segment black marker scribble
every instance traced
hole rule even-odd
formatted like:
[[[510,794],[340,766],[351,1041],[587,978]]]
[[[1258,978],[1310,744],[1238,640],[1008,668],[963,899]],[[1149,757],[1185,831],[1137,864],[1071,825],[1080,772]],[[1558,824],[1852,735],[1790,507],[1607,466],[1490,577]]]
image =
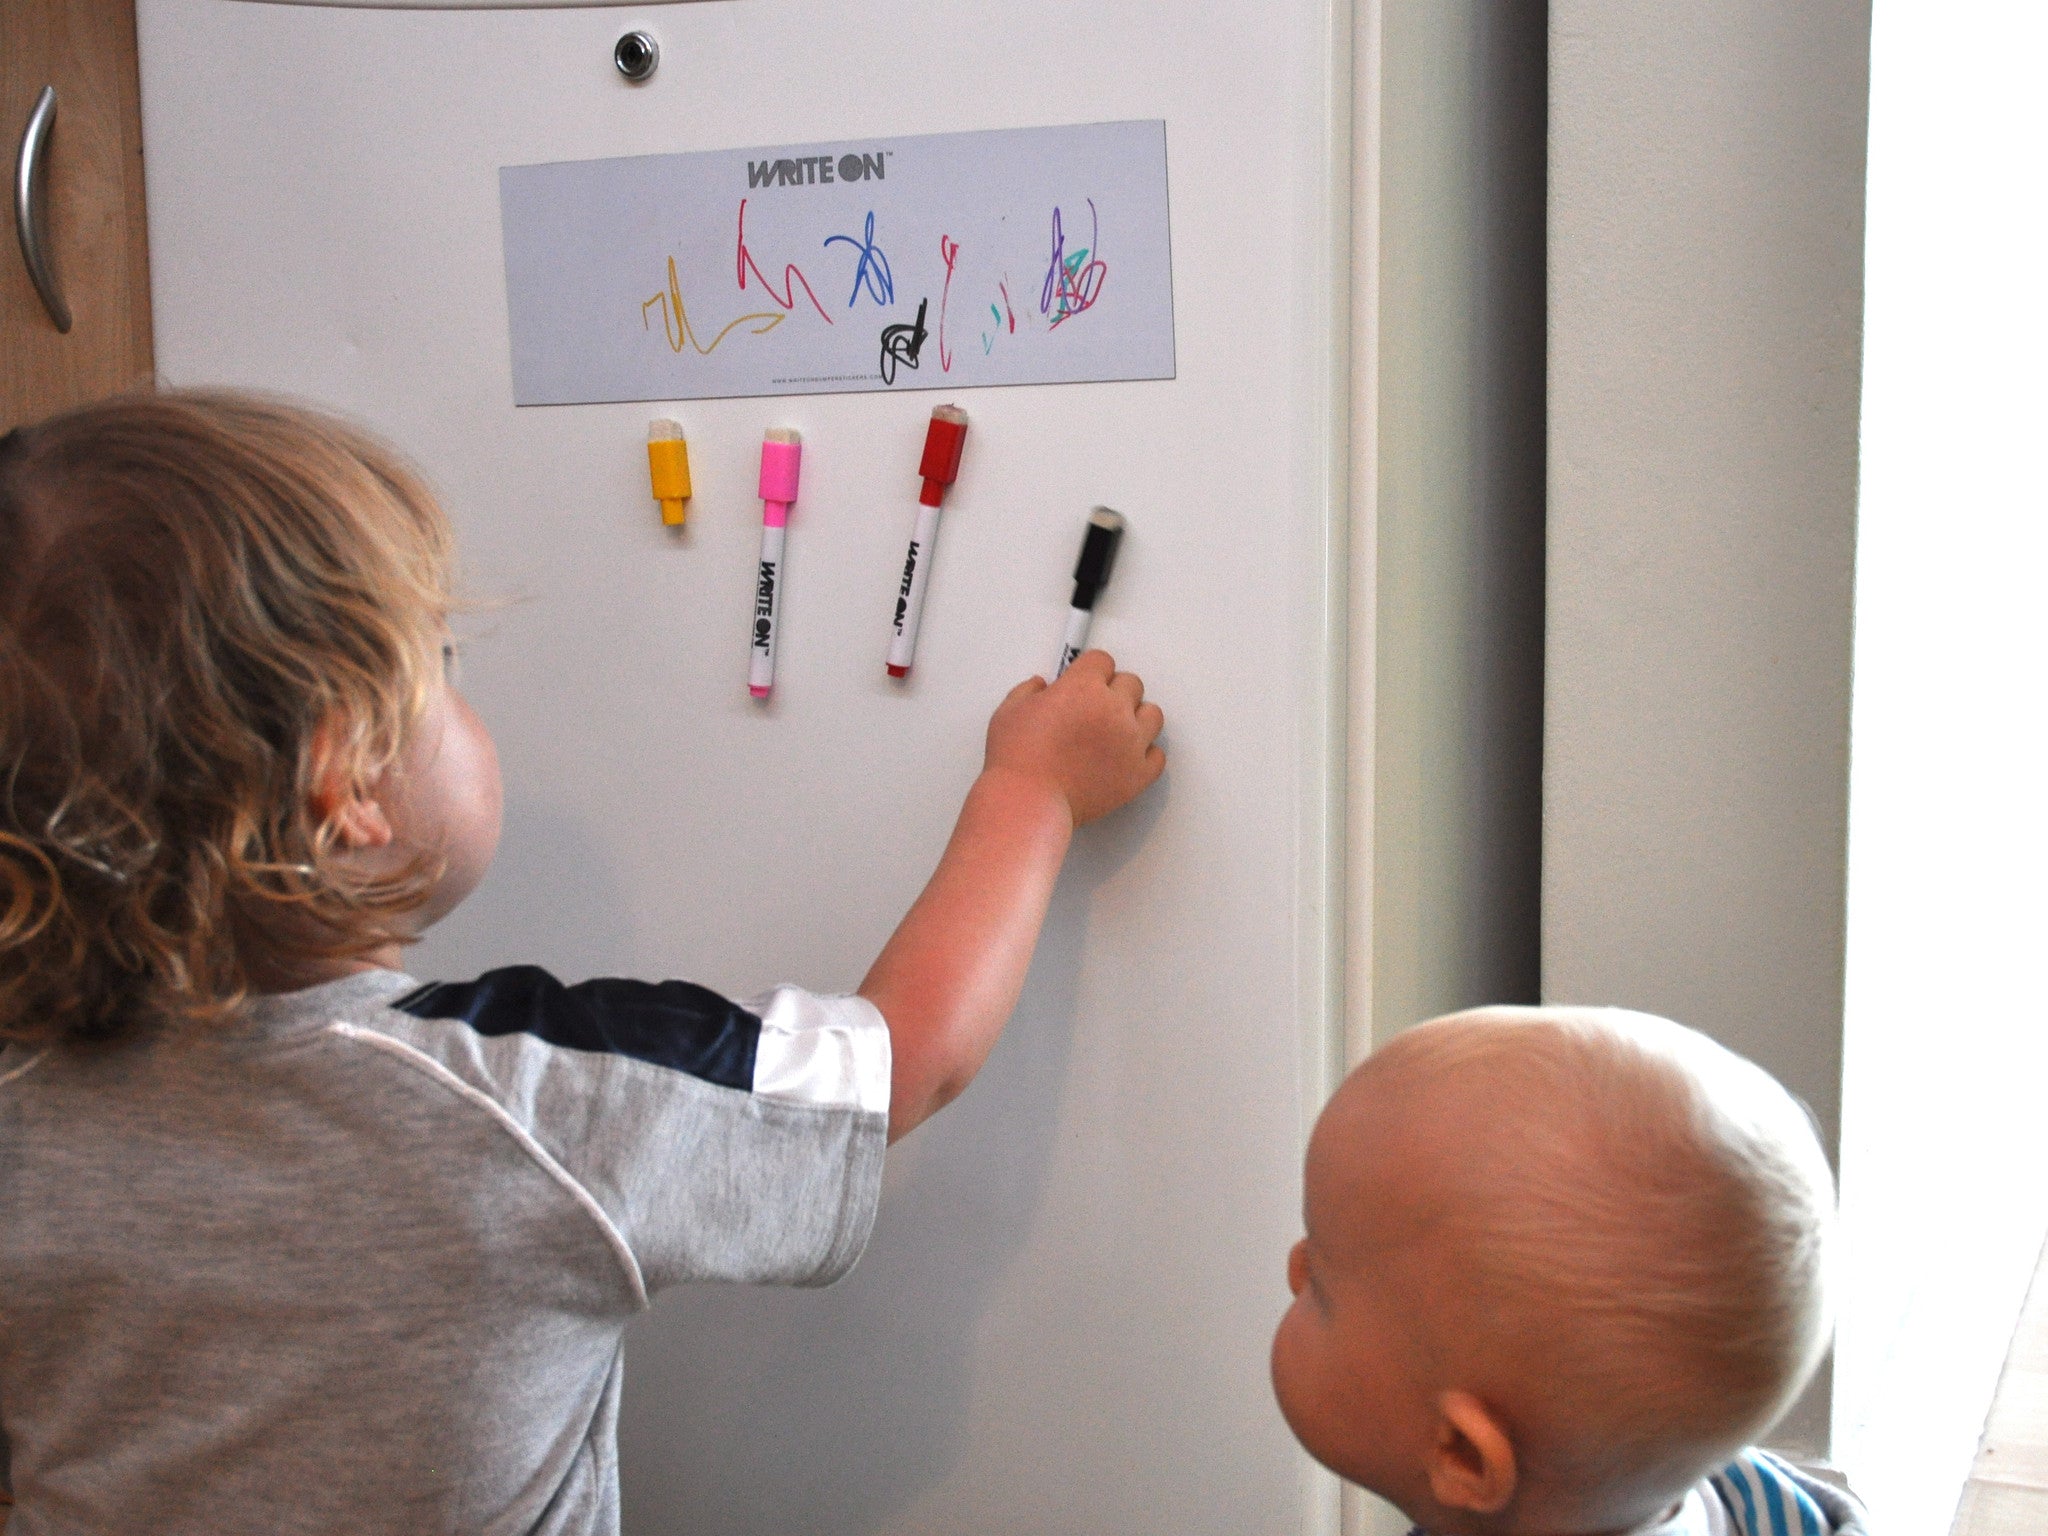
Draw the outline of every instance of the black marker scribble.
[[[880,336],[880,372],[885,385],[892,385],[899,362],[913,370],[919,367],[919,355],[928,335],[925,323],[928,299],[921,299],[915,320],[912,324],[895,324],[883,329]]]

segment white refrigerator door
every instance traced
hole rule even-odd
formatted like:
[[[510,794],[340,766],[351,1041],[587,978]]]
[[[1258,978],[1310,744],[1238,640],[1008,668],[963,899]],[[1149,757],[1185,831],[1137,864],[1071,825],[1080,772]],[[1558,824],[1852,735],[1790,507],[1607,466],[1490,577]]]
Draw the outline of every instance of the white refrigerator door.
[[[1307,1470],[1270,1397],[1265,1357],[1299,1220],[1299,1163],[1332,1040],[1331,701],[1343,627],[1330,602],[1342,417],[1343,11],[1333,0],[1016,0],[998,6],[745,0],[613,10],[378,11],[214,0],[140,0],[157,357],[166,382],[260,385],[342,409],[393,439],[425,468],[455,518],[470,595],[464,685],[499,739],[508,789],[505,841],[490,880],[412,958],[422,977],[535,961],[563,974],[681,975],[741,996],[780,981],[851,990],[928,873],[978,763],[985,716],[1012,683],[1055,662],[1083,518],[1096,502],[1123,510],[1131,527],[1093,633],[1167,708],[1170,773],[1140,805],[1080,834],[1015,1022],[972,1091],[894,1152],[874,1243],[852,1278],[824,1293],[707,1288],[666,1295],[630,1330],[622,1459],[629,1532],[1295,1534],[1328,1518],[1330,1487]],[[1179,373],[1174,381],[988,389],[959,397],[974,421],[963,474],[950,496],[911,681],[883,675],[931,393],[515,409],[511,402],[496,171],[505,164],[1140,117],[1167,122]],[[805,480],[789,538],[776,694],[765,708],[745,688],[762,430],[774,424],[802,430]],[[652,415],[684,420],[697,492],[684,535],[665,531],[649,494],[643,440]],[[660,71],[636,88],[613,70],[613,41],[636,25],[660,37]]]

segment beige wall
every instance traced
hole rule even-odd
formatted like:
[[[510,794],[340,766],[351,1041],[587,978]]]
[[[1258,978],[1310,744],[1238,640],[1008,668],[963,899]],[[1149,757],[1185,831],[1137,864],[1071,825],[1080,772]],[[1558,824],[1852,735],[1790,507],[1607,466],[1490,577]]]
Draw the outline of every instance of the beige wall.
[[[1555,0],[1550,9],[1549,340],[1549,503],[1542,970],[1546,998],[1650,1008],[1707,1030],[1770,1069],[1813,1106],[1832,1152],[1839,1135],[1852,566],[1855,513],[1869,8],[1865,0],[1751,0],[1708,6],[1628,0]],[[1825,1445],[1824,1385],[1789,1431],[1794,1444]]]
[[[1391,0],[1382,7],[1379,68],[1376,718],[1374,780],[1373,1020],[1376,1039],[1434,1014],[1488,1001],[1535,1001],[1542,666],[1543,476],[1543,7],[1483,1]]]
[[[1436,1013],[1486,1001],[1536,999],[1542,670],[1544,7],[1496,0],[1386,0],[1358,8],[1358,259],[1359,373],[1354,382],[1354,476],[1370,489],[1376,526],[1354,542],[1354,676],[1372,680],[1371,730],[1353,742],[1353,816],[1368,802],[1370,890],[1353,892],[1354,933],[1365,930],[1363,977],[1354,954],[1353,998],[1368,999],[1371,1040]],[[1410,1525],[1396,1510],[1353,1489],[1346,1492],[1345,1531],[1400,1536]],[[1371,612],[1374,624],[1365,661],[1357,614]],[[1353,1055],[1370,1045],[1354,1017]]]

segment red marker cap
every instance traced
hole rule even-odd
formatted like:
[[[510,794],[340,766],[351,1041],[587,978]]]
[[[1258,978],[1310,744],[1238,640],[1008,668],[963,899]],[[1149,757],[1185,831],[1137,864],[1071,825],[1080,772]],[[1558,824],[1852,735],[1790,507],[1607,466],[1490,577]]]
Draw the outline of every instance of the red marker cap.
[[[957,478],[967,430],[967,415],[950,404],[934,407],[919,470],[924,482],[919,498],[922,504],[934,507],[941,505],[944,490]]]

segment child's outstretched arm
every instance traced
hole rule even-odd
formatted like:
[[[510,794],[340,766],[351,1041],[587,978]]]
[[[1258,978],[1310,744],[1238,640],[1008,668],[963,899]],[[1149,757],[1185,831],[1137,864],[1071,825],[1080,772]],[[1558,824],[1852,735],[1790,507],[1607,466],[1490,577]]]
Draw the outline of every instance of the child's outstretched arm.
[[[951,838],[929,883],[875,961],[859,990],[889,1023],[893,1063],[889,1134],[892,1143],[959,1095],[981,1067],[1017,1002],[1059,870],[1075,828],[1122,806],[1159,778],[1166,758],[1156,742],[1164,717],[1133,674],[1117,674],[1107,653],[1091,650],[1050,685],[1035,676],[1011,691],[990,721],[984,769],[970,790]]]

